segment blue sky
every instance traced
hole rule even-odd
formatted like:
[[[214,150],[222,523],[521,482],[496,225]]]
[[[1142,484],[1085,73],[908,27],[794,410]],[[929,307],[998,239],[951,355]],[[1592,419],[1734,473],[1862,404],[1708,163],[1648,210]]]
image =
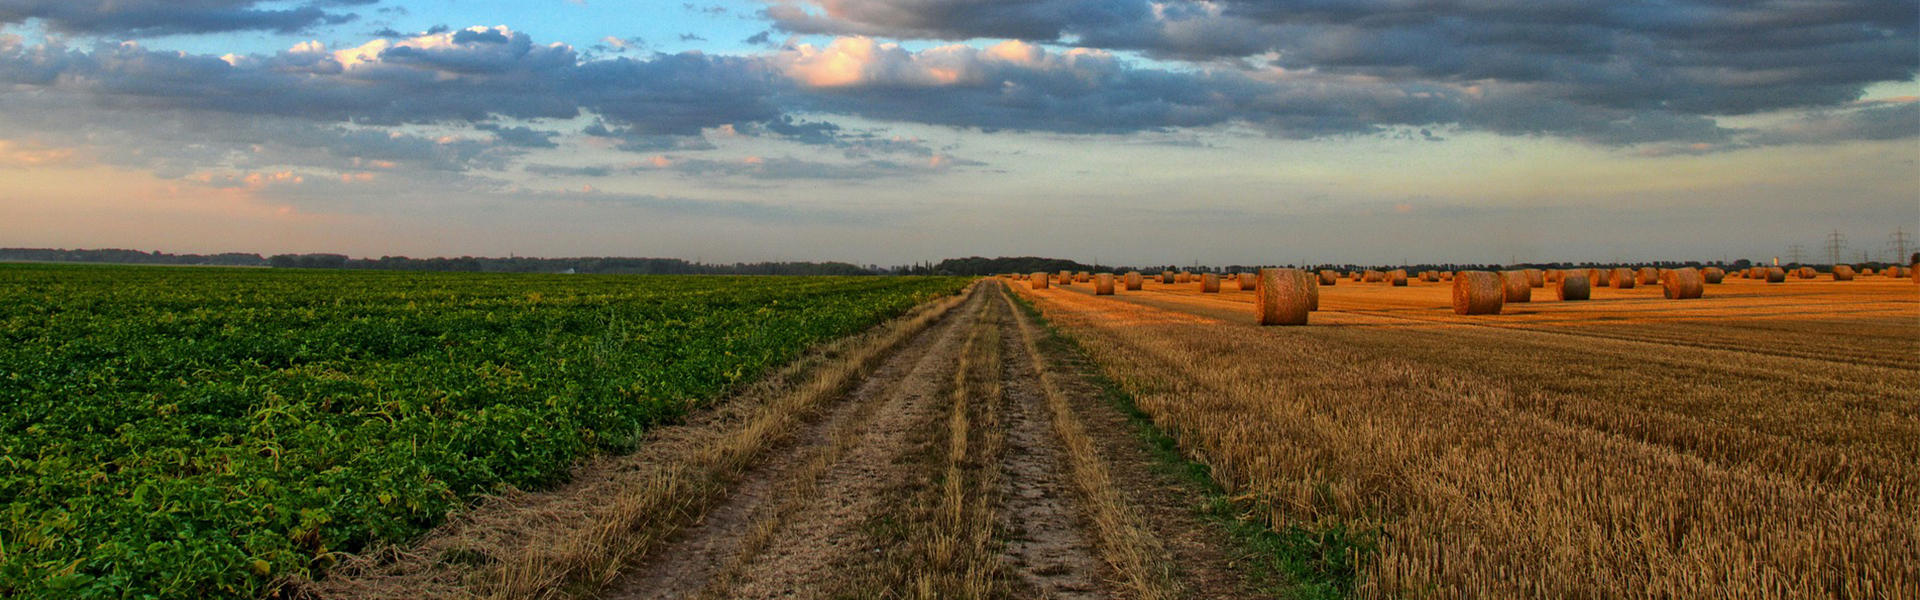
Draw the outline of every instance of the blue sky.
[[[1804,0],[1739,6],[1705,1],[1322,0],[1284,3],[1249,0],[728,0],[705,2],[299,0],[12,0],[0,9],[0,245],[390,255],[609,255],[895,263],[967,255],[1042,255],[1138,264],[1767,258],[1838,229],[1873,259],[1895,227],[1920,228],[1920,5],[1898,0]]]

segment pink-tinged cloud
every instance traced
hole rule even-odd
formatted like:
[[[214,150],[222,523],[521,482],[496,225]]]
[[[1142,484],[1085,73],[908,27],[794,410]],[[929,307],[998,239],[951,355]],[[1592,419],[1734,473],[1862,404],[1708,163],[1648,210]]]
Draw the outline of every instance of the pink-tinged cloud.
[[[52,147],[33,141],[0,140],[0,168],[30,168],[72,165],[85,162],[84,158],[73,148]]]

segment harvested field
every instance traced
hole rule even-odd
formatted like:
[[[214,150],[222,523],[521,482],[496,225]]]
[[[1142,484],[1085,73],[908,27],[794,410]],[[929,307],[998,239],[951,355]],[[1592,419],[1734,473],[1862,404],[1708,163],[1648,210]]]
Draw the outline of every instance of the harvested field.
[[[1053,323],[1079,340],[1101,367],[1259,520],[1275,531],[1306,535],[1358,557],[1355,597],[1920,597],[1920,389],[1910,384],[1920,365],[1920,289],[1904,280],[1796,280],[1784,284],[1736,279],[1708,287],[1702,299],[1670,302],[1658,286],[1593,288],[1588,302],[1534,301],[1499,314],[1457,318],[1450,309],[1450,285],[1326,287],[1310,327],[1257,328],[1250,294],[1201,295],[1185,289],[1158,286],[1124,297],[1096,298],[1069,290],[1024,291]]]

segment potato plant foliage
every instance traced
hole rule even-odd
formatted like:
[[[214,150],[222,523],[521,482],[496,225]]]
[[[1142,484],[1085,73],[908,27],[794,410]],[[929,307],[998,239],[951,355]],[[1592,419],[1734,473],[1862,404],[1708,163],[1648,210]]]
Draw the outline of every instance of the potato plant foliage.
[[[0,597],[59,598],[257,597],[286,575],[320,573],[342,553],[419,534],[480,493],[553,484],[583,454],[629,450],[648,427],[671,419],[795,357],[811,344],[850,334],[966,284],[953,278],[566,276],[0,265],[0,554]]]

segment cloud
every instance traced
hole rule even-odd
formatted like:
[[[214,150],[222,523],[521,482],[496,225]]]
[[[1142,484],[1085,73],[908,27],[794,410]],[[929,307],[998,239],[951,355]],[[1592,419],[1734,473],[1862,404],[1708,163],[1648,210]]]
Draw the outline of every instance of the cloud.
[[[1313,0],[1299,3],[1256,0],[1169,1],[1125,0],[796,0],[776,3],[763,13],[781,30],[798,33],[943,40],[998,38],[1067,44],[1090,49],[1138,51],[1154,57],[1198,62],[1227,61],[1248,68],[1370,80],[1397,87],[1499,87],[1503,96],[1472,114],[1489,117],[1488,130],[1554,133],[1595,129],[1588,121],[1665,121],[1680,127],[1665,134],[1629,124],[1639,132],[1595,135],[1592,140],[1693,136],[1702,117],[1836,106],[1855,99],[1872,83],[1912,80],[1920,69],[1920,4],[1879,0],[1821,0],[1813,2],[1730,3],[1717,0],[1508,2],[1485,0]],[[1544,110],[1563,114],[1568,119],[1517,130],[1501,125],[1542,118]],[[1520,114],[1498,114],[1501,107],[1517,109]]]
[[[296,33],[318,25],[336,25],[357,20],[356,14],[328,10],[340,7],[370,4],[378,0],[316,0],[295,5],[289,8],[261,8],[261,5],[279,5],[284,3],[259,0],[8,0],[0,3],[0,24],[20,23],[33,18],[45,23],[51,30],[63,33],[133,37],[145,37],[239,31],[264,31],[280,33]]]
[[[377,39],[357,47],[333,50],[318,43],[304,43],[271,56],[219,57],[147,50],[136,44],[99,44],[85,51],[57,45],[0,45],[0,83],[82,94],[103,105],[151,110],[190,110],[367,125],[478,123],[496,119],[570,119],[589,112],[626,131],[652,135],[697,135],[701,129],[737,122],[773,119],[783,112],[773,101],[776,85],[753,59],[696,54],[658,55],[645,60],[624,57],[585,61],[566,44],[536,44],[525,34],[502,27],[477,27],[397,40]]]
[[[1295,137],[1372,132],[1391,125],[1449,122],[1461,114],[1461,92],[1441,86],[1407,86],[1330,78],[1277,78],[1265,81],[1234,70],[1175,71],[1134,67],[1107,51],[1079,49],[1057,52],[1014,40],[983,49],[960,44],[914,52],[868,38],[839,38],[823,48],[805,44],[782,52],[774,58],[775,67],[804,89],[803,107],[893,121],[906,121],[982,129],[1082,133],[1123,133],[1246,123],[1281,136]]]
[[[913,160],[871,159],[843,162],[827,162],[785,157],[748,156],[736,159],[716,159],[670,155],[657,155],[644,160],[615,165],[569,166],[534,164],[526,166],[527,173],[549,177],[582,178],[599,178],[648,172],[667,172],[698,179],[735,178],[766,180],[831,180],[854,181],[890,178],[907,178],[939,173],[960,167],[984,166],[984,163],[936,153],[929,153]]]

